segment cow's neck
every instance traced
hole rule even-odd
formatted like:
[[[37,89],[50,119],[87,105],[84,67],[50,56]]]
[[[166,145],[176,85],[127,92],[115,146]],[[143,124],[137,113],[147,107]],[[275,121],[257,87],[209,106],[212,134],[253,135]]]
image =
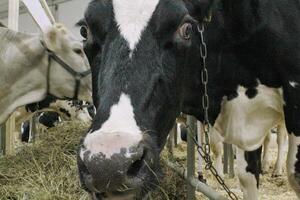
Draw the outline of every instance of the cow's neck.
[[[4,123],[5,121],[14,110],[20,106],[40,101],[45,98],[46,94],[46,80],[47,58],[46,54],[41,55],[40,52],[43,52],[42,46],[36,42],[36,46],[33,44],[32,48],[38,50],[37,56],[33,53],[31,53],[30,62],[28,60],[24,60],[24,58],[22,54],[17,53],[13,55],[14,61],[10,61],[11,65],[5,65],[0,68],[0,73],[2,78],[0,80],[1,89],[0,94],[0,124]]]
[[[264,27],[266,23],[266,19],[267,13],[262,13],[262,8],[268,4],[268,1],[264,1],[264,2],[256,0],[242,0],[238,1],[232,0],[223,0],[222,4],[224,20],[227,31],[230,33],[231,38],[235,43],[239,43],[244,41],[248,39],[252,35]]]

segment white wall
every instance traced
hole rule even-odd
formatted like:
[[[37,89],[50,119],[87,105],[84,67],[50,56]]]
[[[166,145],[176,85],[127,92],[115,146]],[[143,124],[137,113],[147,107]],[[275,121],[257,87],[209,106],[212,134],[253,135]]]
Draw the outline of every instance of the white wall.
[[[88,0],[73,0],[58,5],[58,8],[57,13],[52,13],[57,17],[57,21],[62,23],[66,25],[69,29],[70,31],[74,33],[75,36],[80,37],[79,30],[75,25],[84,15],[84,12],[87,6],[90,1]],[[40,31],[39,30],[35,23],[29,14],[25,13],[27,14],[21,14],[19,20],[19,30],[23,32],[31,32],[35,33]],[[2,21],[4,25],[7,25],[7,18],[3,19],[0,19],[1,23]],[[53,7],[52,10],[54,10]]]
[[[58,21],[64,23],[75,35],[79,37],[80,36],[79,31],[79,29],[74,26],[79,20],[83,18],[86,7],[87,9],[88,3],[91,1],[87,0],[74,0],[59,5],[58,14]]]

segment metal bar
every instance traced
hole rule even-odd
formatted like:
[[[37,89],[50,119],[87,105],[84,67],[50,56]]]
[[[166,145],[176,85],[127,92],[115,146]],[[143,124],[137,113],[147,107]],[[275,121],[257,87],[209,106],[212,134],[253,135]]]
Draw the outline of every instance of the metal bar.
[[[202,125],[200,121],[197,121],[197,135],[198,133],[197,137],[199,146],[202,146],[202,141],[203,143],[202,138]],[[198,170],[197,168],[198,174],[203,172],[203,166],[202,168],[203,160],[202,158],[199,154],[198,157]]]
[[[53,5],[58,5],[63,3],[71,1],[72,0],[53,0],[55,1],[48,0],[47,2],[50,7],[55,6]],[[8,9],[1,9],[0,14],[0,19],[2,19],[7,18],[8,14],[7,16]],[[22,5],[20,7],[20,14],[23,14],[28,12],[26,8]]]
[[[211,200],[226,200],[228,199],[216,191],[212,188],[205,184],[199,181],[194,177],[187,178],[187,172],[184,168],[179,166],[176,164],[169,161],[164,161],[168,167],[169,167],[174,171],[182,178],[186,179],[188,183],[188,185],[192,185],[197,191],[202,193],[206,196]]]
[[[229,170],[228,169],[228,144],[224,143],[223,142],[224,153],[224,157],[223,170],[224,174],[228,174]]]
[[[5,143],[5,127],[6,126],[2,125],[0,127],[0,156],[3,156],[4,155]]]
[[[195,188],[193,185],[189,184],[189,179],[195,177],[195,145],[193,140],[191,136],[196,136],[194,135],[196,128],[196,121],[194,117],[190,116],[188,116],[187,119],[187,123],[191,130],[190,129],[186,130],[190,133],[187,136],[187,180],[188,178],[187,185],[187,200],[195,200]]]
[[[177,128],[178,130],[178,125],[176,121],[175,124],[173,128],[174,136],[174,147],[177,147],[178,143],[178,132]]]
[[[46,1],[47,0],[40,0],[42,6],[46,12],[46,13],[50,20],[53,25],[55,23],[55,19]]]

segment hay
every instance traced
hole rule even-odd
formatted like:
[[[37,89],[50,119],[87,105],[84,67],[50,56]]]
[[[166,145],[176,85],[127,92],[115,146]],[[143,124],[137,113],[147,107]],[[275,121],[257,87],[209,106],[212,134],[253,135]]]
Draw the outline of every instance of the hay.
[[[87,127],[77,122],[69,122],[66,124],[62,124],[57,127],[50,130],[46,134],[41,136],[41,140],[32,145],[27,145],[16,156],[0,159],[0,199],[18,199],[43,200],[64,200],[87,199],[87,195],[80,189],[77,175],[76,156],[76,151],[81,135],[85,133]]]
[[[40,140],[33,144],[24,146],[20,152],[15,156],[0,159],[0,199],[5,200],[9,199],[20,200],[89,200],[88,195],[80,188],[78,178],[76,162],[76,151],[81,136],[86,132],[88,125],[83,125],[79,122],[64,122],[56,127],[48,130],[44,135],[40,135]],[[167,167],[162,166],[165,176],[157,190],[151,194],[151,199],[156,200],[179,200],[186,199],[185,181],[183,180]],[[162,157],[169,160],[168,154],[163,152]]]
[[[83,125],[79,122],[65,122],[57,127],[49,130],[44,134],[40,136],[40,140],[34,144],[23,146],[21,151],[15,156],[0,159],[0,200],[89,200],[88,195],[80,188],[78,178],[76,162],[76,150],[81,136],[86,132],[88,125]],[[186,182],[166,166],[162,166],[165,175],[156,191],[151,194],[150,199],[155,200],[182,200],[186,199]],[[281,177],[275,178],[271,178],[271,169],[269,173],[261,178],[260,200],[271,200],[275,199],[288,200],[297,199],[295,195],[288,185],[286,174]],[[175,149],[176,162],[184,166],[186,162],[186,145],[183,144]],[[226,176],[226,182],[240,198],[242,197],[237,178],[231,179]],[[224,193],[210,173],[205,171],[204,175],[208,182],[208,184],[218,191]],[[162,154],[162,159],[175,159],[170,157],[166,150]],[[201,200],[208,199],[199,193],[197,193],[197,199]],[[275,160],[275,150],[271,149],[273,160]]]
[[[158,186],[157,190],[151,193],[150,195],[150,199],[157,200],[181,200],[186,199],[187,190],[186,189],[186,182],[172,170],[164,164],[162,164],[162,168],[164,175],[163,179],[160,182],[160,186]],[[162,152],[161,158],[165,160],[173,160],[175,163],[178,160],[174,160],[174,158],[170,156],[166,149],[165,151]],[[165,163],[163,162],[162,162],[160,163]]]

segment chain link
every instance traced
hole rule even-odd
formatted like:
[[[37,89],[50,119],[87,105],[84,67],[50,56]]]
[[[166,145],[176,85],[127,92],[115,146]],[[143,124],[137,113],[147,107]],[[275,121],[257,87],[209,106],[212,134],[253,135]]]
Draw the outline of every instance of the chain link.
[[[200,51],[202,66],[203,67],[201,71],[201,79],[204,91],[204,93],[202,97],[202,105],[204,113],[203,127],[203,131],[205,135],[205,142],[201,147],[198,143],[195,137],[190,135],[189,135],[193,140],[196,146],[197,146],[197,150],[199,154],[204,160],[206,162],[205,169],[210,171],[219,183],[227,193],[231,200],[238,200],[238,198],[229,188],[225,183],[223,179],[218,173],[214,166],[210,156],[210,142],[209,138],[210,126],[208,115],[209,106],[208,85],[208,78],[209,80],[208,72],[206,64],[207,52],[207,46],[205,42],[204,35],[205,28],[203,23],[200,23],[197,28],[200,35]],[[191,133],[194,131],[185,123],[186,128],[190,130],[189,133]]]

